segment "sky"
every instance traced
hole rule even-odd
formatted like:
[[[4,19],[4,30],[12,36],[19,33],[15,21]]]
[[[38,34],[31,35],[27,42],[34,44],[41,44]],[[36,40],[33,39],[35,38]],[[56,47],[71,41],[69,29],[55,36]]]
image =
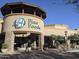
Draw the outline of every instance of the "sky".
[[[70,29],[74,29],[79,28],[79,15],[78,11],[77,13],[75,8],[77,7],[76,6],[69,4],[67,4],[63,1],[65,0],[0,0],[0,9],[5,3],[14,2],[23,2],[32,4],[36,5],[41,8],[46,12],[47,16],[47,17],[44,21],[44,22],[46,25],[49,24],[63,24],[68,25]],[[1,13],[0,11],[0,17],[3,17]]]

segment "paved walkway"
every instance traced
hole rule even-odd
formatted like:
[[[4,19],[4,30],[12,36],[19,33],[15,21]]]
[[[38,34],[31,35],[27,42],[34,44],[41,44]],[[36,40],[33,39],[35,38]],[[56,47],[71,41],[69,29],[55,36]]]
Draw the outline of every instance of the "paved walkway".
[[[79,59],[79,53],[78,52],[72,53],[74,52],[69,53],[71,52],[65,52],[65,53],[54,51],[56,50],[52,50],[50,51],[45,51],[43,52],[39,51],[35,51],[28,53],[29,52],[24,52],[20,54],[10,55],[0,55],[0,59]]]
[[[66,51],[67,52],[78,52],[79,54],[79,49],[74,49]]]

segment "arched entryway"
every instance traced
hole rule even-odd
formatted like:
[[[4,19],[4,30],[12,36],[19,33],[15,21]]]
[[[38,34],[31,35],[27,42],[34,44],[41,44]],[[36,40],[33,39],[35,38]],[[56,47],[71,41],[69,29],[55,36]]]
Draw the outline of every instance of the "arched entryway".
[[[42,49],[43,48],[42,44],[44,44],[42,39],[41,38],[41,34],[37,33],[29,33],[25,34],[21,33],[15,33],[14,46],[14,50],[17,50],[18,52],[18,48],[21,49],[21,48],[25,48],[26,49],[30,46],[32,50],[38,49]]]

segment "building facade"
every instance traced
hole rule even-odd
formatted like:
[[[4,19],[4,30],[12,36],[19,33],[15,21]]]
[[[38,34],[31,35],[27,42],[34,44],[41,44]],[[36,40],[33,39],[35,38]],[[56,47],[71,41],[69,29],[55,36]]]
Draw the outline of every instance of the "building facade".
[[[41,9],[35,6],[28,4],[26,4],[22,2],[18,2],[16,3],[8,3],[4,5],[1,9],[1,11],[4,17],[3,18],[3,23],[0,24],[0,27],[3,27],[1,28],[0,29],[1,34],[2,33],[5,33],[5,38],[4,43],[8,45],[8,48],[7,48],[10,53],[14,51],[14,47],[16,50],[18,46],[19,48],[24,46],[25,44],[25,49],[28,44],[30,45],[35,43],[34,42],[36,41],[36,38],[38,38],[38,45],[39,49],[43,50],[44,41],[44,37],[43,33],[44,29],[44,24],[43,19],[47,18],[46,17],[46,16],[45,12]],[[22,39],[24,38],[24,40],[20,40]],[[17,40],[18,38],[19,40]],[[35,44],[36,46],[36,43]]]
[[[32,49],[37,49],[37,48],[43,51],[44,46],[45,42],[45,36],[46,36],[50,37],[52,34],[56,35],[65,36],[65,35],[67,31],[67,35],[70,35],[78,32],[74,30],[70,30],[67,25],[58,24],[48,25],[44,25],[43,19],[47,18],[46,17],[46,13],[41,9],[36,6],[28,4],[22,3],[23,2],[19,2],[15,3],[8,3],[4,5],[1,9],[2,15],[4,16],[3,19],[0,20],[0,35],[1,35],[0,37],[2,37],[0,40],[4,40],[3,44],[7,44],[8,45],[7,50],[8,48],[7,53],[12,53],[15,51],[13,50],[18,50],[18,48],[28,48],[30,45]],[[50,40],[48,39],[47,39],[48,41]]]
[[[67,36],[72,35],[79,32],[75,31],[77,30],[73,30],[69,29],[68,25],[60,24],[52,24],[50,25],[45,25],[44,29],[46,29],[44,32],[45,35],[50,36],[53,34],[56,35],[65,36],[65,32],[67,31]]]

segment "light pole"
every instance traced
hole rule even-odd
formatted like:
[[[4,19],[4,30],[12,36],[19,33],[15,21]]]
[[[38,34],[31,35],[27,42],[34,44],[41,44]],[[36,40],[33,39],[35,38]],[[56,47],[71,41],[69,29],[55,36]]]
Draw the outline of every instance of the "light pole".
[[[65,46],[66,50],[68,48],[67,41],[67,32],[69,31],[64,31],[65,38],[65,42],[66,48]]]
[[[65,35],[65,41],[67,41],[67,35],[68,31],[64,31]]]
[[[71,49],[70,48],[70,40],[68,38],[68,31],[64,31],[65,35],[65,41],[67,45],[67,50]]]

